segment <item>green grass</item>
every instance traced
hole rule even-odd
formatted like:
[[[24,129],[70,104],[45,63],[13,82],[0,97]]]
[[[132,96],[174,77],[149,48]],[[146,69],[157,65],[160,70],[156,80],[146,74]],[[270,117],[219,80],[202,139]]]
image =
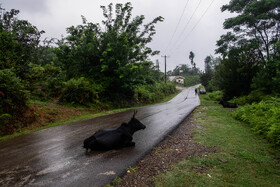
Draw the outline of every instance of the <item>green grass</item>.
[[[212,101],[205,100],[205,96],[201,96],[201,106],[194,112],[195,123],[203,127],[202,129],[197,129],[194,133],[194,140],[202,145],[215,148],[216,153],[208,153],[198,156],[193,156],[186,159],[173,167],[172,171],[159,175],[155,180],[156,186],[201,186],[280,186],[280,165],[277,159],[280,156],[276,149],[271,147],[266,141],[255,135],[252,132],[245,124],[233,119],[231,115],[233,109],[226,109],[217,104]]]

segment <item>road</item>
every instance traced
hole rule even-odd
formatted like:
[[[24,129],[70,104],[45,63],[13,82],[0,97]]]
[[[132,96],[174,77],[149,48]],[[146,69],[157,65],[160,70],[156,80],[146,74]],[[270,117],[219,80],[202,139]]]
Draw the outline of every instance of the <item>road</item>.
[[[194,86],[184,90],[169,102],[145,107],[137,108],[138,112],[136,116],[147,128],[143,130],[136,132],[133,137],[133,141],[136,143],[135,147],[131,147],[118,150],[113,150],[105,152],[90,152],[86,153],[82,146],[84,139],[88,137],[101,128],[111,128],[119,126],[123,122],[128,122],[134,112],[132,110],[94,118],[42,130],[32,133],[5,140],[0,142],[0,186],[84,186],[103,186],[113,181],[116,176],[120,176],[126,172],[126,168],[133,166],[155,146],[161,141],[185,119],[200,103],[198,96],[195,95]]]

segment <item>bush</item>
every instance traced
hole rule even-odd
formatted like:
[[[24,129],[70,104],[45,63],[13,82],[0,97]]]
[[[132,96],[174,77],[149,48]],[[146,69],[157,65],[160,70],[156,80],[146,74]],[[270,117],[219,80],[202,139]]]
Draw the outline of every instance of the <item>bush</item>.
[[[134,97],[138,102],[143,103],[150,103],[158,101],[164,98],[164,97],[173,93],[175,93],[176,89],[174,84],[170,82],[167,82],[166,84],[163,82],[157,82],[157,83],[150,85],[141,85],[137,86],[134,92]]]
[[[234,114],[234,117],[239,120],[243,121],[249,124],[249,125],[256,134],[259,134],[263,136],[267,139],[273,144],[279,146],[280,144],[280,98],[269,97],[271,98],[263,100],[262,101],[258,103],[254,103],[250,105],[248,104],[242,107],[239,107]]]
[[[198,84],[200,81],[200,76],[198,75],[187,75],[189,76],[185,76],[184,85],[185,86],[192,86]]]
[[[89,81],[83,77],[82,77],[78,79],[73,78],[63,84],[65,84],[65,86],[62,91],[62,95],[60,98],[60,102],[66,103],[70,103],[74,105],[82,105],[89,106],[95,103],[97,103],[98,96],[98,92],[99,88],[97,85],[93,84]]]
[[[249,95],[237,97],[235,97],[230,101],[237,103],[239,105],[252,104],[254,102],[259,102],[263,100],[264,98],[265,100],[268,98],[265,98],[270,96],[263,96],[266,95],[262,92],[258,90],[253,90],[255,91],[252,91]]]
[[[206,98],[206,99],[216,101],[220,101],[221,100],[223,96],[223,92],[221,91],[216,91],[214,92],[209,93],[208,91]]]
[[[28,80],[29,84],[29,88],[31,91],[32,96],[38,99],[42,100],[53,97],[58,97],[56,96],[62,95],[61,94],[63,87],[63,83],[65,80],[65,74],[61,69],[60,67],[57,67],[52,64],[48,64],[44,66],[39,65],[35,64],[29,64],[31,70],[29,74]]]
[[[4,129],[9,128],[8,126],[11,121],[11,120],[15,120],[20,116],[21,116],[26,109],[28,100],[27,93],[28,93],[25,89],[22,83],[20,78],[15,75],[15,73],[13,73],[11,69],[3,69],[5,70],[0,70],[0,122],[1,120],[0,126],[0,130],[1,134],[4,130]]]
[[[14,74],[10,69],[3,69],[5,70],[0,70],[0,99],[1,97],[0,104],[0,113],[2,114],[7,113],[13,115],[22,112],[23,108],[27,107],[27,103],[28,99],[27,94],[28,93],[21,82],[21,79]]]

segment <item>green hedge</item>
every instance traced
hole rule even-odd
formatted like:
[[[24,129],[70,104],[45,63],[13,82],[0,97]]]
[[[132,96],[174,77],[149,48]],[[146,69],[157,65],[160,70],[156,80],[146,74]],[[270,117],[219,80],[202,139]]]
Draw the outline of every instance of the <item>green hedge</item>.
[[[65,103],[69,103],[73,105],[80,105],[89,106],[97,102],[98,98],[98,89],[96,85],[92,83],[88,80],[83,77],[76,79],[73,78],[68,81],[63,84],[65,84],[63,90],[62,89],[62,94],[60,98],[60,102]]]
[[[267,139],[273,144],[279,146],[280,144],[280,98],[271,97],[268,99],[260,101],[262,102],[250,104],[241,107],[240,106],[234,114],[234,117],[237,119],[245,122],[248,123],[254,132],[263,136]]]
[[[150,103],[158,101],[164,98],[164,97],[173,93],[175,93],[176,89],[174,84],[170,82],[167,82],[166,84],[163,82],[157,82],[157,83],[150,85],[138,85],[134,91],[134,97],[136,100],[137,101],[141,103]]]

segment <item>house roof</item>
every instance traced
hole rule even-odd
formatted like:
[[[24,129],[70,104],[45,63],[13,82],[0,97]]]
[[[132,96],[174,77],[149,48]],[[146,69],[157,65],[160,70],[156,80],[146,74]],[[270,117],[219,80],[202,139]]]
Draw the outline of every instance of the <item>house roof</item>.
[[[186,79],[182,76],[170,76],[168,77],[170,81],[174,81],[173,80],[181,78],[182,79]]]
[[[176,79],[182,78],[180,79],[186,79],[182,76],[176,76]]]

